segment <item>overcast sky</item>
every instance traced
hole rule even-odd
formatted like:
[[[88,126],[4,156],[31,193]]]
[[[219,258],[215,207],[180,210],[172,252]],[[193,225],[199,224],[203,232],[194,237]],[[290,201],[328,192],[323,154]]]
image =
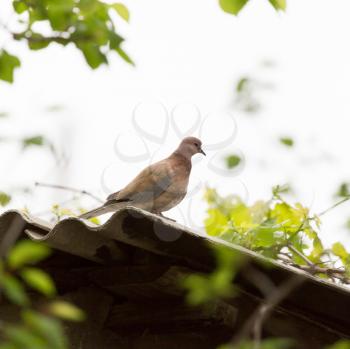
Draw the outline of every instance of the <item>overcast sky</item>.
[[[125,49],[135,61],[136,67],[129,66],[115,55],[110,55],[110,64],[92,72],[74,47],[63,48],[53,45],[41,52],[30,52],[21,45],[10,43],[4,34],[0,38],[0,44],[20,56],[22,63],[14,84],[0,83],[0,111],[11,112],[9,120],[0,120],[1,134],[16,137],[42,133],[54,141],[60,152],[64,151],[67,159],[58,168],[49,153],[34,149],[18,156],[19,150],[13,145],[1,145],[1,186],[32,185],[34,181],[64,184],[93,191],[102,197],[124,185],[146,165],[166,155],[176,147],[182,135],[193,126],[193,135],[200,135],[207,148],[207,158],[196,158],[191,183],[191,195],[179,207],[168,214],[182,222],[200,229],[205,207],[201,200],[204,184],[217,187],[221,193],[237,193],[250,202],[268,198],[273,185],[289,182],[296,188],[293,200],[300,201],[317,213],[335,202],[333,196],[340,182],[350,178],[349,172],[350,60],[349,38],[350,28],[350,2],[346,0],[289,0],[287,13],[276,13],[266,0],[251,0],[238,17],[225,14],[215,0],[141,1],[125,1],[131,12],[130,25],[118,20],[119,29],[126,37]],[[263,110],[254,116],[246,116],[233,107],[235,80],[247,74],[273,85],[274,89],[258,93]],[[349,233],[344,227],[346,217],[350,217],[350,203],[325,216],[321,236],[329,243],[336,240],[349,242]],[[27,205],[33,212],[45,210],[51,204],[65,198],[67,194],[41,189],[35,191],[33,197],[20,197],[11,204],[15,207]],[[225,154],[235,151],[241,153],[245,160],[239,171],[224,176],[219,168]],[[289,150],[277,141],[282,135],[295,138],[296,146]],[[0,5],[1,20],[7,19],[9,1],[3,0]],[[47,113],[47,108],[53,105],[63,106],[60,111]],[[274,66],[269,68],[261,66],[264,60],[274,61]],[[157,141],[145,138],[145,131],[158,137]],[[142,132],[136,132],[135,123]]]

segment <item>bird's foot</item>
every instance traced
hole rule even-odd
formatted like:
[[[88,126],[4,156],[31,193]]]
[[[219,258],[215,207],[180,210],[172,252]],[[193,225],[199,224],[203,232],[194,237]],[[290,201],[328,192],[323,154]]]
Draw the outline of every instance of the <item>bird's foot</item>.
[[[165,216],[160,212],[158,213],[157,214],[161,217],[171,221],[176,222],[176,220]]]

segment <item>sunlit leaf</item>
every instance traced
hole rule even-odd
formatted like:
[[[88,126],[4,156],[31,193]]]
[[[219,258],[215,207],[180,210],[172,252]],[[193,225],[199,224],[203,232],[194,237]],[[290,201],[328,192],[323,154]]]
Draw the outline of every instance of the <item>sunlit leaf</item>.
[[[273,7],[277,10],[280,10],[285,11],[286,9],[286,0],[269,0],[269,1]]]
[[[343,244],[339,242],[337,242],[332,245],[332,252],[337,256],[344,262],[346,262],[349,255],[345,248]]]
[[[51,314],[57,317],[61,318],[65,320],[76,321],[81,321],[85,319],[85,315],[83,311],[74,305],[70,303],[63,301],[54,301],[49,305],[48,310]]]
[[[19,273],[28,286],[45,295],[49,297],[55,295],[56,289],[53,281],[51,277],[46,273],[40,269],[36,268],[25,268]]]
[[[228,219],[226,215],[225,215],[217,209],[208,209],[207,213],[208,215],[204,222],[205,224],[206,230],[209,235],[215,236],[219,235],[224,232],[228,222]]]
[[[246,229],[250,228],[255,225],[254,224],[250,210],[245,204],[241,202],[236,205],[231,209],[230,214],[230,218],[236,228]]]
[[[120,3],[115,3],[110,5],[119,15],[122,18],[126,21],[128,22],[130,17],[129,11],[127,7],[124,4]]]
[[[269,247],[275,244],[276,242],[275,236],[274,234],[277,228],[265,226],[261,226],[254,229],[254,246],[257,247]]]
[[[20,267],[26,264],[31,264],[36,263],[44,259],[50,255],[50,249],[46,246],[40,243],[28,240],[22,240],[15,245],[9,253],[7,257],[8,264],[10,268],[15,269]]]

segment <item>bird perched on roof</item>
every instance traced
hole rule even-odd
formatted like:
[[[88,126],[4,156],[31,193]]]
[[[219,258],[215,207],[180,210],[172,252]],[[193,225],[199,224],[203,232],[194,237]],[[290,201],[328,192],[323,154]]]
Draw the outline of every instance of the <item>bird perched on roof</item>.
[[[182,201],[186,194],[192,165],[191,160],[192,156],[198,153],[206,155],[202,148],[202,143],[198,138],[192,137],[185,137],[176,150],[168,157],[147,167],[143,170],[127,185],[123,189],[108,196],[104,205],[81,215],[80,218],[86,219],[98,216],[109,212],[113,212],[125,206],[134,206],[160,215],[165,211],[169,210],[177,205]]]

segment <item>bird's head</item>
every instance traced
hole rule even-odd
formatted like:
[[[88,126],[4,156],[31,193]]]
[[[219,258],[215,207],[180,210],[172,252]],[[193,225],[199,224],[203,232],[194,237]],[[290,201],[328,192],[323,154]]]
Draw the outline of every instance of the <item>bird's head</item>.
[[[200,153],[204,155],[206,155],[204,151],[202,149],[202,143],[198,138],[192,137],[187,137],[182,140],[176,152],[185,157],[190,159],[194,154]]]

